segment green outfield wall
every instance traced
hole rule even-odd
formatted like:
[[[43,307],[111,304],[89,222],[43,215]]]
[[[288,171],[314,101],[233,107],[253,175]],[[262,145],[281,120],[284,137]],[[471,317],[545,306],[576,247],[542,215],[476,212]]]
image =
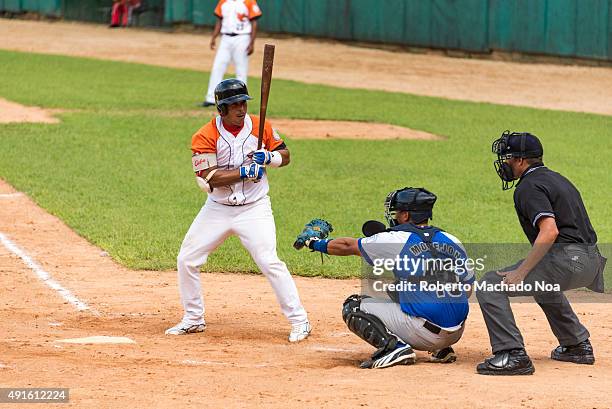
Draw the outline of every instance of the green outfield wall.
[[[294,34],[336,39],[486,53],[500,51],[595,59],[612,61],[612,0],[258,0],[264,14],[260,22],[261,29],[268,32]],[[105,22],[112,0],[0,0],[0,11],[13,12],[32,11],[77,20]],[[155,24],[187,23],[202,26],[212,26],[216,20],[212,12],[218,0],[144,0],[148,4],[155,5],[155,13],[163,13]]]
[[[261,29],[270,32],[296,34],[339,39],[469,51],[487,53],[494,50],[607,60],[612,60],[612,0],[258,0],[264,14],[260,22]],[[165,0],[165,22],[187,22],[199,25],[213,25],[215,19],[213,12],[217,0]]]

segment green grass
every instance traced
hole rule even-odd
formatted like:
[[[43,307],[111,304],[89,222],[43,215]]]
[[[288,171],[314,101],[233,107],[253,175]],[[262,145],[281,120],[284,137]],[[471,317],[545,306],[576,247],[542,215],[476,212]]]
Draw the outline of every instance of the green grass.
[[[361,224],[368,219],[382,219],[384,197],[390,190],[407,185],[427,187],[438,195],[434,223],[456,235],[465,242],[526,242],[514,213],[511,192],[502,192],[492,166],[491,142],[505,129],[527,130],[539,135],[544,143],[546,164],[569,177],[580,189],[601,242],[612,241],[612,208],[610,201],[612,142],[612,117],[454,101],[395,93],[343,89],[274,79],[268,114],[279,117],[376,121],[414,128],[446,136],[446,141],[405,141],[296,140],[286,137],[293,156],[290,167],[270,170],[271,194],[277,225],[279,254],[295,274],[345,277],[359,274],[358,258],[327,258],[322,266],[317,255],[293,250],[291,243],[306,221],[321,216],[333,222],[336,236],[359,236]],[[142,269],[169,269],[175,267],[175,257],[183,237],[205,198],[194,183],[190,161],[190,137],[209,117],[190,117],[207,84],[208,76],[200,72],[95,60],[0,51],[0,97],[28,105],[71,110],[60,115],[62,122],[56,125],[14,124],[0,126],[0,177],[31,196],[35,201],[128,267]],[[212,271],[255,271],[255,266],[236,239],[229,240],[212,256],[204,269]],[[257,102],[259,81],[253,79],[248,83]],[[258,103],[251,104],[250,111],[256,114]]]

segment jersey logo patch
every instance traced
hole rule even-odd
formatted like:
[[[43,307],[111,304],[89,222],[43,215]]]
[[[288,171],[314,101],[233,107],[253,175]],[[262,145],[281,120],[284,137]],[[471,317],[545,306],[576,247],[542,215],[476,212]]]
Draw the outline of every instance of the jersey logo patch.
[[[280,141],[281,139],[280,135],[279,135],[277,130],[273,128],[272,131],[273,129],[273,137],[276,141]]]

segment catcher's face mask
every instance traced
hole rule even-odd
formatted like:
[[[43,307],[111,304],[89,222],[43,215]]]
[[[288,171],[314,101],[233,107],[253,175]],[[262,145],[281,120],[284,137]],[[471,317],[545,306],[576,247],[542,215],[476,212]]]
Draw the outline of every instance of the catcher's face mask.
[[[392,208],[393,203],[396,195],[398,191],[396,190],[389,193],[385,200],[385,217],[390,227],[393,227],[399,224],[396,219],[397,212],[396,209]]]

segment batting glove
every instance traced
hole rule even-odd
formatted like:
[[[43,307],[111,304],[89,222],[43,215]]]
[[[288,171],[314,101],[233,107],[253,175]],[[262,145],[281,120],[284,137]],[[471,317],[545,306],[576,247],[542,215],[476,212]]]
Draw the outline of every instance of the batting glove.
[[[259,149],[253,153],[253,161],[258,164],[263,166],[278,167],[282,164],[282,157],[280,153],[276,151],[271,152],[264,149]]]
[[[249,180],[258,181],[262,179],[265,170],[264,167],[256,163],[252,163],[248,165],[244,165],[240,167],[240,177],[243,181],[245,179]]]

